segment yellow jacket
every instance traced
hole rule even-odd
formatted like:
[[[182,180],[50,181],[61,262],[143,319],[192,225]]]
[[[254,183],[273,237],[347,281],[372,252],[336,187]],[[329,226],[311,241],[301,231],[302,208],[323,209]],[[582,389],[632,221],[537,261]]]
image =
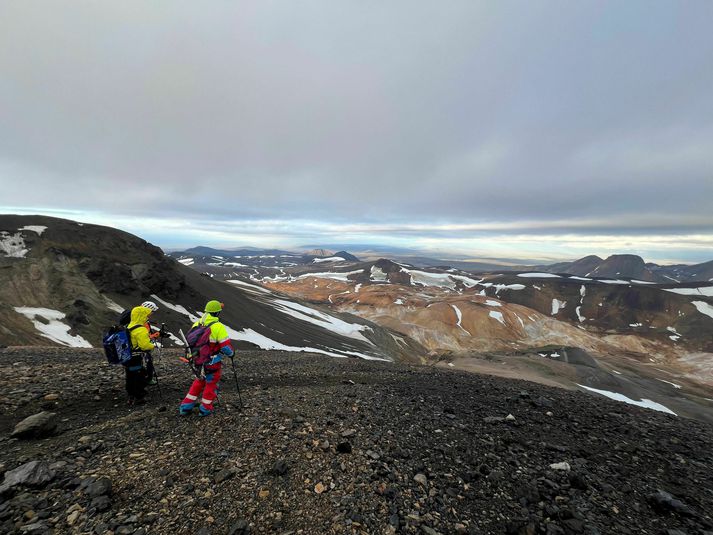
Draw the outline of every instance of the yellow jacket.
[[[146,307],[138,306],[132,309],[131,314],[131,320],[127,328],[130,334],[132,350],[136,350],[149,351],[154,349],[154,344],[151,343],[148,330],[145,326],[152,311]],[[139,326],[134,329],[131,328],[136,326]]]

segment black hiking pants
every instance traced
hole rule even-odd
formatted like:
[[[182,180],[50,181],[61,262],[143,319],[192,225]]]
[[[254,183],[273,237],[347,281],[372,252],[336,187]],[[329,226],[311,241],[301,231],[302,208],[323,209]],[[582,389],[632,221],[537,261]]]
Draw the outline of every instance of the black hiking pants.
[[[144,365],[144,352],[134,353],[129,361],[125,366],[126,374],[126,389],[129,398],[133,400],[143,399],[146,394],[145,388],[153,376],[153,366],[150,357],[148,361],[148,369]]]

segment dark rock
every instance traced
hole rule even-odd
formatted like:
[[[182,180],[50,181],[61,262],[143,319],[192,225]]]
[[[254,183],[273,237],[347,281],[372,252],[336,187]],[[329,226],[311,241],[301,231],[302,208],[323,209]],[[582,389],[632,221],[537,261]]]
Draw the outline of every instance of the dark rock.
[[[20,532],[24,534],[32,535],[50,533],[52,532],[46,523],[42,521],[31,523],[20,527]]]
[[[111,494],[112,488],[112,483],[110,479],[106,477],[102,477],[90,483],[86,488],[86,492],[90,497],[94,498]]]
[[[222,470],[217,473],[214,477],[215,483],[220,483],[235,476],[237,472],[236,468],[231,467]]]
[[[111,499],[106,495],[101,495],[91,500],[90,506],[95,508],[99,512],[103,512],[109,510],[111,507]]]
[[[48,412],[43,411],[26,418],[17,424],[10,437],[23,439],[32,438],[41,438],[50,436],[56,433],[58,423],[56,413]]]
[[[352,451],[352,446],[350,442],[348,441],[344,441],[339,443],[336,447],[336,451],[339,453],[344,453],[342,454],[351,453]]]
[[[653,509],[660,514],[671,513],[675,513],[684,516],[690,517],[697,516],[696,513],[681,501],[675,498],[667,492],[660,490],[647,496],[647,500]]]
[[[270,472],[275,475],[282,476],[288,472],[289,468],[287,464],[284,460],[277,460],[274,464]]]
[[[6,473],[4,481],[0,487],[0,495],[13,488],[19,485],[23,485],[35,487],[40,487],[48,483],[53,480],[55,476],[55,472],[49,468],[48,463],[39,461],[32,461],[22,465],[19,467]]]
[[[496,417],[490,416],[492,417],[486,417],[482,419],[486,423],[497,423],[504,422],[506,418],[502,417]]]
[[[247,521],[242,519],[236,522],[231,526],[229,532],[228,530],[228,535],[249,535],[251,530]]]

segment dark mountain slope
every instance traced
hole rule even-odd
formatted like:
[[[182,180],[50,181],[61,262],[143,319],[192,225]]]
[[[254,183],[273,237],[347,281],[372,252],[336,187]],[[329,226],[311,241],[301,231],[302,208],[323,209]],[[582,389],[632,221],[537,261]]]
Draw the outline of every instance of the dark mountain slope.
[[[243,352],[237,362],[246,409],[239,413],[231,372],[226,373],[217,414],[210,419],[180,418],[175,409],[192,378],[172,354],[160,364],[164,403],[155,394],[147,406],[130,411],[124,407],[121,369],[107,368],[97,350],[0,350],[0,392],[16,392],[0,399],[0,470],[9,471],[31,460],[53,466],[50,481],[31,487],[18,484],[0,497],[0,532],[11,534],[53,532],[175,534],[270,533],[341,534],[347,533],[468,534],[708,534],[713,527],[713,427],[590,395],[516,381],[430,368],[272,352]],[[7,437],[15,423],[45,407],[61,414],[60,433],[47,439],[18,441]]]

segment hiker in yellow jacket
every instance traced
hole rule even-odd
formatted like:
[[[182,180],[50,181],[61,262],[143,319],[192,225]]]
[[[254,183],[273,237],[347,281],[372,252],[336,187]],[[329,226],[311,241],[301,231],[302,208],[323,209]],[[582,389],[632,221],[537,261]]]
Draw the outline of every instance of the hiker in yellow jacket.
[[[151,341],[149,332],[146,325],[153,310],[144,306],[137,306],[131,310],[131,320],[127,328],[130,334],[132,351],[132,357],[125,366],[126,372],[126,387],[129,405],[141,404],[145,402],[145,388],[153,378],[153,365],[151,357],[151,352],[155,346]],[[146,365],[143,364],[146,359]]]

